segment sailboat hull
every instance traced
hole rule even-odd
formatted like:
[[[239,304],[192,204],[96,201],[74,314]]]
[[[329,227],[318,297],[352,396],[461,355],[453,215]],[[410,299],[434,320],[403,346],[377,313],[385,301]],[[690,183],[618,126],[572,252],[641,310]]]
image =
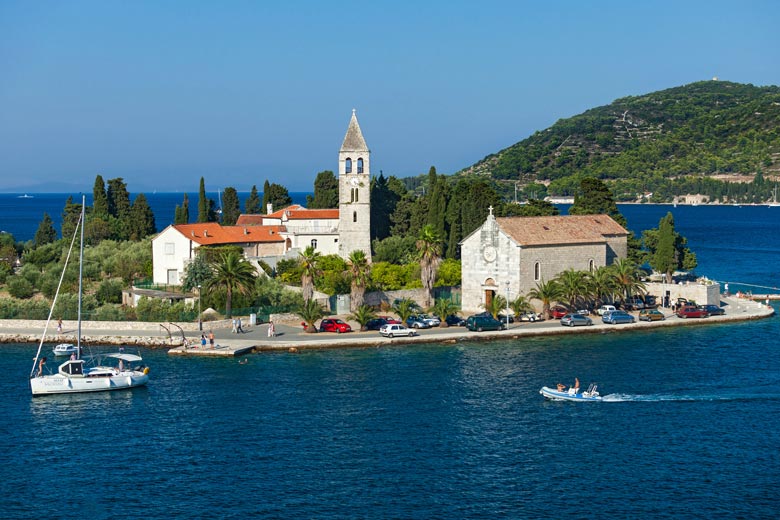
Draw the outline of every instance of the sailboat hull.
[[[141,371],[124,371],[114,375],[86,376],[76,376],[70,377],[60,374],[56,374],[31,378],[30,382],[33,395],[60,394],[94,392],[121,390],[146,385],[149,379],[148,374]]]

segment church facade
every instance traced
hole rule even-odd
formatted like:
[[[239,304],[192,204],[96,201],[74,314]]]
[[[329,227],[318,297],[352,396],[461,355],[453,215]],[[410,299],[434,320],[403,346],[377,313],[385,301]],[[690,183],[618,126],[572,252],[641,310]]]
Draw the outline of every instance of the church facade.
[[[464,313],[481,312],[496,294],[513,301],[519,294],[525,296],[541,282],[550,280],[566,269],[592,271],[602,266],[611,265],[617,258],[626,258],[628,232],[608,215],[580,215],[537,217],[513,217],[495,218],[490,207],[490,214],[481,226],[461,241],[462,307]]]

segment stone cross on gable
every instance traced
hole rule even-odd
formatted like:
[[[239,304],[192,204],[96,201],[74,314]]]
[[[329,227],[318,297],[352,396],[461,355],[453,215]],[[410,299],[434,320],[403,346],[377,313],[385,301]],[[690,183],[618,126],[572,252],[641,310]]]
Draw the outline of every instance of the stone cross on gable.
[[[493,214],[493,208],[491,204],[488,209],[489,209],[489,215],[492,216]]]

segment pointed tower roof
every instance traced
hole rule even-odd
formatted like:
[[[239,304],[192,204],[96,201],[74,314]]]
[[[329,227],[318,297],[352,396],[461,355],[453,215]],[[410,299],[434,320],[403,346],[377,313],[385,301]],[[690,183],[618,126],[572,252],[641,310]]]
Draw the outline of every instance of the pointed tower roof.
[[[341,149],[342,152],[351,151],[369,151],[357,120],[355,108],[352,111],[352,116]]]

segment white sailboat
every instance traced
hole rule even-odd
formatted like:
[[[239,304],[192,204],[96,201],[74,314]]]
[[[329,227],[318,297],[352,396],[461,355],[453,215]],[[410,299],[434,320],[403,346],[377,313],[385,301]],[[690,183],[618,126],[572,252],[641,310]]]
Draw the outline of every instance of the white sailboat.
[[[145,385],[148,381],[148,367],[144,367],[140,356],[123,352],[83,357],[81,355],[81,338],[83,261],[84,239],[85,199],[83,195],[81,214],[71,244],[36,355],[30,375],[30,385],[33,396],[49,394],[79,393],[125,389]],[[41,355],[43,344],[67,267],[76,239],[76,234],[80,229],[79,278],[78,318],[77,343],[70,359],[59,365],[57,373],[45,373],[46,358]]]

